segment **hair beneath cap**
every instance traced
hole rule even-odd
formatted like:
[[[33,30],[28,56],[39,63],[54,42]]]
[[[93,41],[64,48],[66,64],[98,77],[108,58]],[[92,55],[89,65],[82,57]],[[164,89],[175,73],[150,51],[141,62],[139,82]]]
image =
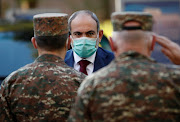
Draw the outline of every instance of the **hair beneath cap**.
[[[113,30],[116,31],[121,31],[125,29],[124,26],[125,23],[131,21],[135,21],[140,23],[141,25],[141,27],[139,28],[138,26],[138,29],[142,29],[142,30],[146,31],[150,31],[152,30],[153,22],[152,15],[148,13],[144,12],[114,12],[113,14],[112,12],[111,19],[113,26]],[[132,29],[134,29],[133,26]],[[135,29],[137,29],[136,27]]]

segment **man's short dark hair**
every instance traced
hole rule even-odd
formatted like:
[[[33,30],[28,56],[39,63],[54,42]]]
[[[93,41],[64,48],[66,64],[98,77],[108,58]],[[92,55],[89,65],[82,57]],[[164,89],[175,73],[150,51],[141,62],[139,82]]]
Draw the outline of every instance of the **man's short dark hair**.
[[[97,25],[97,33],[100,29],[99,20],[96,15],[96,14],[88,10],[82,10],[78,11],[74,13],[69,17],[68,22],[69,30],[71,33],[71,23],[73,19],[75,19],[76,16],[82,13],[85,13],[89,15],[96,21]]]
[[[66,41],[69,35],[68,33],[66,34],[64,34],[60,36],[41,36],[35,37],[37,44],[40,48],[45,50],[50,51],[57,50],[62,48],[66,45]]]

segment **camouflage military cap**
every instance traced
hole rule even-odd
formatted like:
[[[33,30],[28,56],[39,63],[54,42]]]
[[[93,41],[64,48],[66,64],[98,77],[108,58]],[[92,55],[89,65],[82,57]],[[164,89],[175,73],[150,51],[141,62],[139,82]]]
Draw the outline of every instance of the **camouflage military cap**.
[[[59,36],[65,34],[69,33],[68,32],[68,15],[64,13],[44,13],[42,14],[38,14],[33,17],[34,29],[34,35],[35,37],[42,36]]]
[[[124,27],[124,24],[129,21],[135,21],[140,23],[141,25],[141,29],[145,31],[150,31],[152,30],[153,22],[153,18],[151,14],[143,12],[116,12],[112,13],[111,17],[111,21],[113,25],[113,30],[116,31],[122,31]]]

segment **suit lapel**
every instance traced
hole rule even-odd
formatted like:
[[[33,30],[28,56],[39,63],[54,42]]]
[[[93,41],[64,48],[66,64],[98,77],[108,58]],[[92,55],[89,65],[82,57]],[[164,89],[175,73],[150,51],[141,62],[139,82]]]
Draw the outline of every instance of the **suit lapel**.
[[[105,62],[104,64],[105,61],[103,61],[107,58],[106,57],[107,54],[102,51],[100,47],[99,47],[97,51],[94,64],[94,68],[93,72],[94,72],[101,68],[105,66]]]
[[[65,58],[65,62],[68,66],[73,67],[74,67],[74,62],[73,51],[71,50],[69,50],[69,53],[68,51]]]

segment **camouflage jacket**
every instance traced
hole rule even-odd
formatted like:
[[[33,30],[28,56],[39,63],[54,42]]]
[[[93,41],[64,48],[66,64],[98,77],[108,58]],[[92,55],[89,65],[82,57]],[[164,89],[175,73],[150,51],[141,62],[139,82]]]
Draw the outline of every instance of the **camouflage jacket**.
[[[26,121],[24,122],[33,121],[33,122],[40,121],[66,121],[68,117],[72,102],[74,102],[74,99],[77,93],[77,90],[80,84],[85,77],[84,74],[78,72],[65,64],[63,60],[59,57],[54,55],[46,54],[39,57],[32,63],[25,66],[10,74],[2,83],[0,91],[0,122],[11,121],[20,121],[18,122]]]
[[[118,121],[131,122],[136,121],[149,122],[149,121],[153,122],[160,121],[158,122],[171,121],[180,121],[180,67],[173,65],[168,65],[157,63],[151,59],[133,51],[129,51],[122,54],[110,63],[108,66],[89,76],[85,79],[78,90],[78,95],[74,106],[69,117],[69,121],[103,121],[112,122]]]

